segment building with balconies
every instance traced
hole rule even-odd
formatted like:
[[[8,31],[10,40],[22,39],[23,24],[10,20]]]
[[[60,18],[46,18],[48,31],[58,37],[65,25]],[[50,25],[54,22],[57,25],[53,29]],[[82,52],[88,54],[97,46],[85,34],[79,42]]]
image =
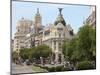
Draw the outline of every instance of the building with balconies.
[[[91,13],[90,14],[84,23],[85,25],[87,23],[94,28],[96,28],[96,7],[95,6],[91,6]]]
[[[19,51],[20,49],[25,47],[25,42],[24,44],[26,34],[30,33],[31,29],[32,28],[30,28],[33,22],[30,20],[28,20],[23,18],[17,22],[16,28],[16,32],[14,36],[14,51],[20,52]]]
[[[64,43],[64,41],[68,39],[68,40],[72,39],[74,35],[73,30],[69,24],[67,25],[65,21],[61,12],[61,10],[63,9],[59,8],[59,15],[57,17],[56,22],[55,20],[54,24],[50,24],[44,28],[43,33],[43,39],[42,40],[43,44],[45,44],[52,48],[53,55],[52,56],[52,62],[53,60],[56,64],[61,63],[64,61],[62,51],[62,46]]]
[[[44,44],[48,46],[52,49],[53,54],[52,55],[51,60],[55,62],[56,64],[61,63],[64,61],[62,51],[62,45],[63,45],[65,40],[69,40],[73,38],[74,36],[73,30],[71,26],[65,22],[65,21],[61,12],[62,10],[62,8],[59,8],[59,13],[56,19],[52,25],[52,23],[45,25],[47,26],[42,26],[42,18],[39,12],[39,9],[37,9],[37,13],[35,14],[34,21],[28,20],[27,20],[23,18],[19,21],[18,22],[16,28],[17,31],[16,31],[14,39],[14,50],[17,50],[19,52],[20,49],[23,48],[31,48],[31,47],[40,45]]]

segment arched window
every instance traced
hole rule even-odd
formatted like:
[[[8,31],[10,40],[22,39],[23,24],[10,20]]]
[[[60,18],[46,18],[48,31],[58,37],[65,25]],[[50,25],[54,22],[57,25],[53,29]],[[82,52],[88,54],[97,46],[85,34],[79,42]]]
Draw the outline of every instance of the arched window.
[[[59,33],[59,37],[61,37],[61,33]]]
[[[65,37],[65,33],[63,33],[63,37]]]
[[[73,35],[73,30],[71,30],[70,32],[69,30],[70,35]]]
[[[18,28],[18,33],[20,31]]]

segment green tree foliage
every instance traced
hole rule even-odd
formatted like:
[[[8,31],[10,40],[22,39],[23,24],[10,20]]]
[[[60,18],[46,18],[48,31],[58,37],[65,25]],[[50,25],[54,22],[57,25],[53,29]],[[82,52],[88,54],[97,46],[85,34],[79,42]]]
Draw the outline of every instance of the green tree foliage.
[[[94,57],[96,56],[96,30],[92,28],[92,27],[87,24],[88,25],[86,25],[81,28],[80,29],[78,33],[79,38],[78,36],[79,42],[79,46],[78,44],[79,50],[81,53],[81,57],[83,57],[88,60],[90,60]]]
[[[29,53],[28,57],[29,55],[29,60],[33,61],[33,58],[35,58],[36,52],[36,47],[35,46],[31,48],[30,49]]]
[[[96,55],[96,30],[91,27],[91,26],[87,24],[85,25],[79,29],[78,33],[75,38],[74,38],[68,42],[66,44],[65,42],[62,48],[63,49],[63,53],[65,57],[66,58],[70,61],[72,61],[75,65],[77,62],[86,61],[95,61]]]
[[[92,32],[88,35],[90,35],[90,38],[92,42],[91,45],[91,49],[90,50],[95,58],[96,54],[96,31],[97,30],[93,29],[89,32]]]
[[[80,59],[79,56],[80,58],[80,54],[77,48],[78,48],[78,39],[77,38],[73,38],[73,39],[69,41],[66,43],[64,43],[63,48],[63,53],[66,60],[69,61],[74,62]]]
[[[40,57],[42,57],[46,58],[50,56],[52,52],[51,48],[50,48],[46,45],[39,45],[41,46],[37,46],[33,55],[34,55],[35,58],[40,59]]]
[[[83,62],[78,62],[80,63],[76,64],[76,69],[79,70],[83,70],[94,69],[95,68],[93,64],[89,61],[81,61]]]
[[[40,46],[29,48],[27,48],[21,49],[19,54],[21,58],[25,60],[28,59],[32,61],[34,57],[36,59],[40,59],[40,57],[42,57],[46,58],[50,56],[52,52],[51,48],[50,48],[46,45],[40,45]]]
[[[19,55],[23,60],[29,59],[29,55],[30,49],[26,48],[22,49],[21,48]]]
[[[12,54],[12,58],[13,62],[16,62],[18,59],[18,53],[15,51],[13,51]]]

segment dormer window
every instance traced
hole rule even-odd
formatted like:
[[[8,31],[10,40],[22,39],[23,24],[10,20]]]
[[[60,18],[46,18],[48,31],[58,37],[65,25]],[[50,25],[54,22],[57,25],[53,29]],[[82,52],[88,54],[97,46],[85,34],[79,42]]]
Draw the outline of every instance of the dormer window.
[[[69,35],[73,35],[73,30],[68,32],[71,34]]]
[[[63,37],[65,37],[65,33],[64,32]]]
[[[57,28],[58,31],[62,31],[64,29],[62,28]]]
[[[18,33],[20,31],[18,28]]]
[[[59,32],[59,37],[61,37],[61,34]]]

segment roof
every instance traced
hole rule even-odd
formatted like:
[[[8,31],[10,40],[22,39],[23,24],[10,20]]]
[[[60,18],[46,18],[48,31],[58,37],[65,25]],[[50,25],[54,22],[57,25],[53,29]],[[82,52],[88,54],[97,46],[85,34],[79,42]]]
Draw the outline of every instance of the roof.
[[[54,25],[58,25],[56,24],[61,23],[65,26],[66,26],[66,23],[61,12],[62,10],[62,8],[59,8],[59,14],[56,19],[54,23]]]

